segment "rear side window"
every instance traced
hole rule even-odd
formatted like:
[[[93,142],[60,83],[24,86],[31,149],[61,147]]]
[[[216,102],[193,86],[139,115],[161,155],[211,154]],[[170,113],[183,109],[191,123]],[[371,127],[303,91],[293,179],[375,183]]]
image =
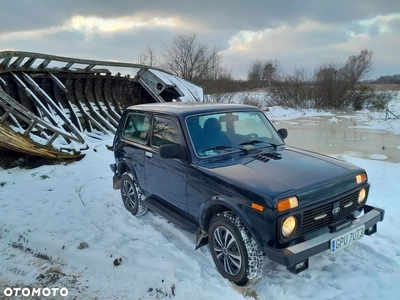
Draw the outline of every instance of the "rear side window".
[[[180,132],[179,128],[177,124],[174,120],[170,119],[156,117],[154,122],[153,129],[152,145],[158,147],[165,144],[180,144]]]
[[[146,143],[148,139],[150,124],[150,116],[142,114],[133,113],[128,115],[122,134],[123,138],[129,140],[141,143]]]

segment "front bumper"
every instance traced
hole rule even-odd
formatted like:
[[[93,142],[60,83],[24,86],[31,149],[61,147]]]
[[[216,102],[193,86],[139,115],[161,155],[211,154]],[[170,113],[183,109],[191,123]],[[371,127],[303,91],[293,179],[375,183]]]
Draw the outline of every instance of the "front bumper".
[[[296,264],[306,261],[305,263],[308,267],[308,258],[322,252],[330,249],[330,241],[335,238],[340,236],[362,225],[365,225],[365,235],[370,235],[376,232],[377,227],[377,223],[384,219],[384,210],[367,205],[364,205],[364,215],[352,221],[351,225],[339,231],[331,233],[325,233],[310,240],[282,249],[277,249],[269,248],[266,252],[269,259],[285,266],[291,271],[293,271]]]

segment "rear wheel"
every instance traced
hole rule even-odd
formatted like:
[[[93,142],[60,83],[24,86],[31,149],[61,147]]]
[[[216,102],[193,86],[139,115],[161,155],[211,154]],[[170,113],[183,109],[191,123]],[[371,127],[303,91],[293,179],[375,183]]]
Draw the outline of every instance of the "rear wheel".
[[[222,276],[239,285],[244,285],[254,283],[258,280],[261,275],[263,266],[263,254],[259,247],[242,222],[233,212],[224,212],[215,216],[211,221],[209,229],[209,241],[210,249],[215,265]]]
[[[121,197],[124,205],[126,209],[134,215],[139,216],[144,215],[147,211],[147,207],[143,204],[144,196],[137,184],[133,179],[133,175],[127,172],[122,175],[121,180]]]

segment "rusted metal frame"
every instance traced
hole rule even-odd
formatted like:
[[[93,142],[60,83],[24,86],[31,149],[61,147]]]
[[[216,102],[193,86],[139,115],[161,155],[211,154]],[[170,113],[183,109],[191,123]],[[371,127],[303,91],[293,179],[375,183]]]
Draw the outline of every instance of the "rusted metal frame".
[[[0,70],[5,70],[7,69],[12,58],[12,56],[6,57],[8,56],[5,56],[0,64]]]
[[[91,123],[97,127],[97,129],[98,129],[105,134],[108,134],[107,130],[96,120],[89,114],[80,102],[81,101],[77,101],[78,105],[79,105],[81,110],[83,113],[83,118],[87,117],[89,122]],[[77,98],[78,99],[84,99],[83,90],[82,80],[79,77],[75,82],[74,86],[75,88],[75,95]]]
[[[19,68],[21,64],[25,57],[20,57],[16,58],[14,62],[10,64],[10,66],[9,67],[13,69]]]
[[[105,127],[106,127],[114,133],[116,132],[116,127],[118,126],[118,122],[113,119],[103,108],[98,101],[95,94],[95,78],[88,78],[87,80],[86,78],[85,91],[86,99],[88,103],[93,110],[98,116],[99,114],[99,119],[104,123]],[[95,107],[91,104],[94,103]],[[98,109],[98,113],[96,109],[96,107]]]
[[[99,103],[100,106],[102,102],[107,108],[108,114],[113,120],[117,120],[117,122],[119,121],[121,116],[120,115],[116,113],[115,109],[110,105],[109,101],[106,101],[104,94],[104,88],[103,79],[101,78],[96,78],[95,81],[95,97],[96,99]]]
[[[15,116],[28,124],[35,121],[39,125],[47,129],[58,133],[64,137],[74,141],[79,142],[78,138],[66,132],[61,130],[57,127],[51,124],[47,123],[35,115],[30,111],[25,109],[25,107],[15,100],[1,89],[0,90],[0,104],[5,103],[9,107],[13,107],[14,109],[12,115],[16,115]],[[5,104],[1,106],[6,107]]]
[[[113,94],[113,90],[112,85],[114,80],[107,78],[104,84],[104,92],[105,100],[112,104],[112,105],[115,109],[119,115],[122,115],[122,111],[119,105],[115,101]]]
[[[63,121],[66,126],[72,131],[81,143],[84,143],[84,140],[77,128],[75,126],[65,114],[61,108],[57,105],[55,103],[47,94],[44,90],[40,88],[38,84],[24,72],[22,72],[22,74],[25,80],[30,83],[34,90],[43,97],[44,100],[55,110],[58,115]]]

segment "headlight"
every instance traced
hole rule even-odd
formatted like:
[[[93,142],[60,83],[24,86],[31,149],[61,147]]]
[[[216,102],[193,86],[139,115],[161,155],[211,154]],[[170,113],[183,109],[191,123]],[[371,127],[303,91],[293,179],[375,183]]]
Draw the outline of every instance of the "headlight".
[[[282,235],[286,238],[288,238],[295,230],[297,225],[297,221],[295,217],[293,216],[288,216],[290,217],[286,218],[282,224]]]
[[[367,179],[367,175],[365,173],[361,173],[363,174],[356,175],[356,180],[357,184],[360,184],[366,181]]]
[[[361,189],[359,193],[358,200],[358,204],[360,204],[365,200],[366,196],[366,191],[365,189]]]

